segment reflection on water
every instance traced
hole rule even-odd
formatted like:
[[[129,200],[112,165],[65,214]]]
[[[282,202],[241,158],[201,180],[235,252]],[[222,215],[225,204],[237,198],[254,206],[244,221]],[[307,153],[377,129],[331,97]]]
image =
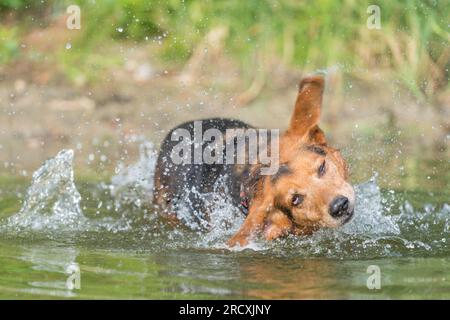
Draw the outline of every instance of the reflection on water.
[[[71,277],[75,271],[80,269],[78,263],[75,261],[78,253],[76,249],[71,247],[39,246],[21,246],[13,248],[15,251],[12,256],[2,256],[3,263],[7,266],[11,257],[13,264],[22,266],[25,269],[21,276],[22,282],[20,286],[16,287],[2,287],[3,293],[14,293],[19,296],[23,295],[42,296],[51,296],[68,298],[72,298],[77,296],[76,290],[70,286],[72,284]],[[2,252],[8,252],[12,248],[2,247]],[[5,276],[2,276],[2,280],[5,280]]]
[[[257,252],[244,252],[234,253],[218,251],[175,251],[162,254],[153,254],[149,252],[136,252],[132,250],[97,250],[90,248],[59,248],[55,242],[23,245],[18,252],[16,244],[2,244],[0,248],[0,298],[78,298],[89,299],[128,298],[173,299],[188,298],[192,299],[213,298],[312,299],[361,298],[377,299],[382,298],[450,298],[449,258],[398,258],[367,260],[339,260],[323,258],[275,257]],[[80,267],[81,289],[68,290],[66,281],[69,276],[64,270],[76,260],[75,264]],[[371,265],[378,265],[381,270],[381,290],[369,290],[366,285],[368,276],[367,269]]]
[[[321,259],[303,259],[295,258],[293,259],[282,259],[276,263],[269,264],[265,263],[256,264],[251,261],[246,260],[241,263],[239,267],[243,278],[253,279],[254,287],[247,288],[247,295],[267,299],[329,299],[338,298],[337,293],[330,289],[336,285],[336,267],[334,263]],[[265,286],[260,287],[261,283]]]

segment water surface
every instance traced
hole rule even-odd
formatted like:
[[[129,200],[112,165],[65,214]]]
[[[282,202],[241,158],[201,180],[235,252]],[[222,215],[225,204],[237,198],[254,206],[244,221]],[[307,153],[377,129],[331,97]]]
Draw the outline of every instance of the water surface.
[[[257,240],[247,248],[229,251],[224,242],[236,231],[243,219],[227,198],[216,194],[204,195],[214,209],[211,231],[199,233],[183,229],[174,229],[158,218],[149,204],[149,191],[152,186],[151,175],[146,175],[154,164],[154,154],[150,146],[143,146],[140,159],[135,165],[121,168],[115,177],[102,183],[75,180],[72,165],[73,152],[63,151],[34,174],[33,180],[2,179],[0,185],[0,298],[82,298],[109,299],[113,298],[172,299],[260,298],[264,299],[341,298],[373,299],[390,298],[450,298],[450,250],[448,245],[450,228],[450,194],[447,161],[433,168],[438,180],[434,189],[428,187],[424,190],[380,189],[375,178],[357,186],[358,199],[354,220],[340,230],[323,230],[311,237],[291,237],[268,243]],[[370,290],[367,286],[369,266],[377,266],[381,273],[381,289]],[[80,289],[70,287],[76,284],[74,276],[79,276]]]

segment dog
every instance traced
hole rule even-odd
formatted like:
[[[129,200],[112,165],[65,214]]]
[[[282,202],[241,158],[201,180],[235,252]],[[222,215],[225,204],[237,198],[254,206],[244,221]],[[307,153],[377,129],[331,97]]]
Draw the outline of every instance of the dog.
[[[171,130],[162,143],[157,161],[154,182],[154,203],[164,215],[176,221],[180,220],[175,212],[188,203],[192,220],[201,221],[208,217],[208,212],[201,199],[200,194],[213,192],[220,178],[227,177],[223,180],[235,206],[240,208],[246,217],[239,230],[227,242],[229,246],[245,246],[254,237],[260,234],[267,240],[273,240],[290,234],[299,235],[309,235],[321,228],[336,228],[350,221],[354,213],[355,199],[354,189],[349,182],[349,173],[347,164],[339,150],[329,146],[324,133],[319,127],[325,81],[323,75],[313,75],[301,79],[293,114],[288,129],[278,138],[278,169],[274,174],[264,175],[260,172],[268,165],[260,163],[229,164],[224,162],[208,164],[200,163],[174,163],[173,158],[173,150],[179,142],[174,137],[174,133],[180,130],[194,135],[195,122],[186,122]],[[211,128],[225,134],[230,129],[249,129],[253,127],[239,120],[215,118],[202,121],[202,134]],[[190,143],[190,151],[194,150],[194,143]],[[206,146],[202,144],[202,152]]]

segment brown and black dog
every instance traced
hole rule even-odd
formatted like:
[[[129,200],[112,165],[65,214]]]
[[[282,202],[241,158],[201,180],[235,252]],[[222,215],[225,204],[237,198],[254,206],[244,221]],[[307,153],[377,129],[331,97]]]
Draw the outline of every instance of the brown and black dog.
[[[194,122],[187,122],[173,129],[163,141],[159,155],[155,172],[154,203],[168,216],[181,220],[176,214],[179,205],[189,204],[193,220],[208,217],[199,194],[213,191],[215,184],[220,177],[227,177],[224,181],[235,205],[240,207],[247,216],[239,231],[227,242],[231,246],[238,245],[245,246],[254,235],[262,233],[266,239],[271,240],[290,234],[307,235],[321,228],[332,228],[340,226],[349,221],[353,215],[355,198],[353,187],[348,181],[348,171],[346,163],[338,150],[328,146],[324,133],[318,126],[320,116],[324,86],[324,79],[320,74],[304,78],[301,82],[293,115],[288,130],[279,137],[279,170],[273,175],[260,175],[261,164],[234,165],[230,164],[175,164],[170,157],[172,150],[177,143],[172,136],[175,129],[184,129],[191,133],[194,131]],[[203,131],[213,128],[225,133],[227,128],[252,128],[239,120],[217,119],[203,120]],[[182,203],[180,199],[189,200]]]

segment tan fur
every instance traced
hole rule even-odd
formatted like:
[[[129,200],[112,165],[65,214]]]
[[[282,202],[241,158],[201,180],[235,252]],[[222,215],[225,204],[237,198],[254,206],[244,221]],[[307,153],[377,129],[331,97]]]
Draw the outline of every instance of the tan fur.
[[[299,87],[299,91],[289,129],[280,137],[280,164],[288,164],[291,174],[282,176],[274,183],[269,176],[265,176],[259,180],[253,191],[254,196],[251,202],[248,215],[240,229],[227,243],[231,246],[238,244],[242,246],[246,245],[253,236],[261,232],[267,240],[272,240],[288,234],[294,234],[299,235],[310,234],[320,228],[327,227],[338,227],[346,221],[333,218],[328,212],[330,203],[337,195],[346,196],[353,207],[354,201],[354,192],[352,187],[348,182],[348,172],[346,162],[337,150],[327,145],[325,135],[318,126],[320,117],[324,84],[323,76],[312,76],[302,80]],[[291,202],[294,194],[304,195],[304,199],[301,205],[293,207]],[[308,146],[319,146],[327,155],[321,155],[311,151]],[[318,169],[325,160],[326,174],[318,178]],[[289,217],[277,207],[286,207],[293,217]]]

